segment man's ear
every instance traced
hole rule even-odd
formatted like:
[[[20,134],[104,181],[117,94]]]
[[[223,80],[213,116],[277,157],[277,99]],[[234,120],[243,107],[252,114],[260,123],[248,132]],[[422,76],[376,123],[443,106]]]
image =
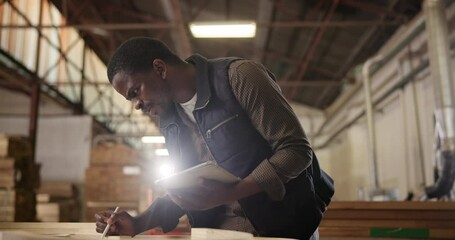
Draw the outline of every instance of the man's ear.
[[[164,79],[165,77],[166,79],[166,73],[167,67],[166,69],[166,64],[163,60],[156,58],[153,62],[153,68],[157,73],[160,76]]]

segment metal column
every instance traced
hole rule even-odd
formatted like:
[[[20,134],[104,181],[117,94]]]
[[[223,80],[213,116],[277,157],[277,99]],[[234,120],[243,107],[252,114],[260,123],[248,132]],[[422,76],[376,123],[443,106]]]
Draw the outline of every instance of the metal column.
[[[380,55],[369,59],[365,62],[362,68],[362,77],[364,89],[365,99],[365,104],[367,121],[368,133],[368,154],[370,174],[372,189],[373,191],[379,188],[379,183],[377,169],[376,139],[374,117],[374,113],[373,102],[371,92],[370,70],[370,66],[384,58]]]
[[[32,83],[31,92],[31,103],[29,123],[29,136],[32,146],[32,160],[36,163],[36,143],[38,123],[39,111],[39,106],[41,90],[41,85],[39,79],[33,79]],[[35,66],[35,73],[38,77],[39,69],[40,58],[41,42],[41,32],[38,27],[37,31],[38,33],[37,47],[36,51]],[[39,10],[39,25],[43,24],[42,23],[43,9],[43,0],[41,0]]]

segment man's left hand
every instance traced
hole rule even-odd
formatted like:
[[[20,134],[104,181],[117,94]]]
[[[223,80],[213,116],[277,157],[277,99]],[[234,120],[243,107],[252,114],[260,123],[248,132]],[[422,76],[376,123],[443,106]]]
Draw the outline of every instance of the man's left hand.
[[[197,187],[182,189],[174,189],[168,190],[168,194],[171,199],[184,210],[205,210],[225,204],[229,204],[237,200],[237,196],[235,193],[235,189],[236,184],[227,184],[212,180],[201,178],[200,177],[199,182]]]

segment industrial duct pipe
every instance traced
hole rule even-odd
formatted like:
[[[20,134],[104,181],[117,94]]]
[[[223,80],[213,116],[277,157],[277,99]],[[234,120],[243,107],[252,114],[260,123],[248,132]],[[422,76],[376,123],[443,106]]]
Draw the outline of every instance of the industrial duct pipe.
[[[372,188],[373,193],[379,188],[379,183],[377,169],[376,136],[375,132],[374,115],[374,111],[371,91],[370,70],[371,65],[380,61],[384,58],[380,54],[367,60],[364,64],[362,68],[362,77],[364,89],[366,114],[368,131],[368,154],[370,175]]]
[[[451,69],[449,41],[447,20],[445,14],[443,1],[437,0],[425,0],[424,4],[424,8],[426,19],[426,29],[428,37],[428,44],[431,75],[433,80],[435,100],[435,117],[436,125],[440,125],[440,133],[439,131],[441,157],[443,161],[441,175],[434,185],[426,188],[425,191],[428,198],[439,198],[449,194],[453,186],[455,175],[455,161],[454,157],[455,145],[455,116],[453,86],[453,78]]]

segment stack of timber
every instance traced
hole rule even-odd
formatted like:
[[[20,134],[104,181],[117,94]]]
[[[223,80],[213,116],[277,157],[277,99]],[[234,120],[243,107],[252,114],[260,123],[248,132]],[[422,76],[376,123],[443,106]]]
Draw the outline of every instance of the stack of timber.
[[[32,147],[29,139],[24,137],[0,135],[0,221],[36,221],[36,209],[35,192],[40,183],[40,175],[39,177],[40,166],[33,161],[32,156]]]
[[[26,222],[35,221],[35,209],[36,205],[35,198],[35,193],[31,191],[24,189],[18,188],[14,189],[10,188],[0,189],[0,222],[10,222],[14,221],[21,222]]]
[[[40,187],[38,191],[37,198],[37,217],[39,221],[46,222],[75,222],[79,220],[80,212],[80,201],[78,192],[76,187],[73,183],[63,182],[43,182]]]
[[[15,191],[9,188],[3,188],[5,189],[0,189],[0,222],[12,222],[14,221],[15,211]]]
[[[25,137],[9,136],[7,138],[7,156],[15,160],[15,169],[17,178],[16,179],[16,187],[26,189],[35,190],[39,188],[40,184],[40,165],[34,162],[34,159],[32,159],[32,145],[30,139]]]
[[[319,229],[321,237],[340,237],[353,238],[357,237],[362,238],[372,237],[395,238],[406,238],[443,239],[455,239],[455,202],[332,202],[325,213]]]
[[[15,184],[15,176],[14,159],[10,158],[0,158],[0,188],[14,188]]]
[[[89,168],[86,171],[85,187],[86,195],[85,197],[86,201],[86,221],[94,221],[94,213],[109,209],[113,209],[118,205],[123,211],[128,211],[133,215],[137,214],[141,195],[142,169],[141,165],[143,161],[140,153],[127,145],[116,143],[103,143],[92,149]]]

